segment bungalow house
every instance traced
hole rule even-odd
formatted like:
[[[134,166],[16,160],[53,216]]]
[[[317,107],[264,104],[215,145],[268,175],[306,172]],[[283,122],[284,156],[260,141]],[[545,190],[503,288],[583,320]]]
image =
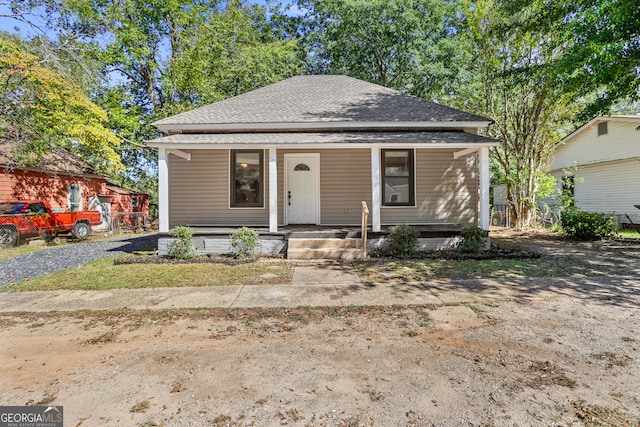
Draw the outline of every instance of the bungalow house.
[[[14,152],[15,144],[6,140],[0,140],[0,202],[15,199],[40,199],[47,200],[55,211],[63,211],[100,210],[103,214],[103,224],[94,229],[103,230],[110,228],[112,219],[126,217],[127,224],[135,225],[136,221],[132,216],[149,217],[148,195],[138,193],[118,186],[107,184],[106,177],[92,170],[85,162],[68,151],[61,148],[54,148],[30,166],[24,166],[16,163]]]
[[[497,141],[478,135],[478,130],[489,126],[491,120],[377,85],[344,76],[313,75],[294,77],[229,99],[160,120],[153,124],[165,135],[147,143],[159,150],[159,198],[160,252],[166,251],[167,232],[179,225],[195,226],[199,253],[229,250],[216,239],[216,234],[228,234],[233,227],[248,226],[258,228],[263,239],[289,239],[289,256],[292,256],[292,234],[298,225],[307,225],[306,230],[321,230],[360,226],[362,219],[362,201],[368,204],[371,232],[384,232],[386,225],[407,224],[458,231],[462,225],[476,224],[485,229],[489,229],[489,170],[488,151]],[[281,251],[284,244],[280,242],[263,249]]]
[[[558,181],[558,193],[567,192],[573,196],[575,206],[584,211],[614,214],[622,225],[629,223],[629,219],[635,223],[640,223],[640,210],[634,206],[640,205],[640,115],[614,115],[596,117],[567,136],[555,147],[554,158],[549,171]]]

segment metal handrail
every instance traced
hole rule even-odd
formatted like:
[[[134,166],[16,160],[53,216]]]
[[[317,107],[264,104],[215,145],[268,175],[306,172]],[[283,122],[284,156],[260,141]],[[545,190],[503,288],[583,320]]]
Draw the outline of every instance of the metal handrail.
[[[362,201],[362,220],[361,224],[362,228],[362,237],[363,253],[365,259],[367,256],[367,234],[368,222],[369,210],[366,201]]]

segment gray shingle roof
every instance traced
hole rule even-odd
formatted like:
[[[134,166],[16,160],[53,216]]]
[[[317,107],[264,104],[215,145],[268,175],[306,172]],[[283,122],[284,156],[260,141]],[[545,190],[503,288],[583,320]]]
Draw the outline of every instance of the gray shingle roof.
[[[148,142],[151,146],[160,145],[202,144],[231,145],[270,145],[321,144],[427,144],[444,143],[449,144],[476,143],[497,145],[497,141],[480,135],[459,131],[428,131],[426,132],[337,132],[273,133],[225,133],[203,134],[176,134],[156,139]]]
[[[194,124],[204,125],[209,124],[284,123],[345,122],[454,122],[458,121],[487,122],[491,120],[378,85],[345,76],[327,75],[295,76],[294,77],[238,96],[157,121],[154,125],[167,127]]]

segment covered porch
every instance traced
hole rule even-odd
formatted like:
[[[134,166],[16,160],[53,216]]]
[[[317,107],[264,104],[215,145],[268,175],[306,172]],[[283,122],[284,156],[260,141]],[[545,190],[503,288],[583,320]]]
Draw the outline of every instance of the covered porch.
[[[474,223],[484,229],[489,229],[489,162],[488,147],[463,145],[458,148],[450,143],[445,145],[413,146],[401,148],[380,146],[363,149],[351,146],[345,151],[335,146],[313,150],[269,147],[255,149],[255,153],[264,153],[264,162],[260,164],[260,188],[254,197],[255,204],[236,208],[231,200],[234,196],[234,178],[225,175],[225,171],[233,170],[233,154],[247,150],[238,150],[234,147],[220,147],[215,150],[159,147],[159,232],[167,234],[174,225],[213,226],[250,226],[254,228],[268,228],[269,233],[277,233],[287,226],[298,224],[333,227],[358,224],[360,220],[357,210],[361,200],[368,201],[370,231],[380,233],[385,225],[403,224],[422,225],[436,224],[440,225],[457,224],[464,216],[464,224]],[[411,174],[405,185],[390,186],[399,179],[389,176],[384,164],[386,153],[409,151],[412,157]],[[317,177],[310,188],[294,188],[291,179],[293,172],[289,165],[303,166]],[[291,209],[296,200],[296,194],[301,194],[309,200],[311,217],[294,218]],[[218,196],[202,194],[191,188],[204,180],[213,180],[204,191],[217,191]],[[194,176],[194,184],[175,185],[174,173]],[[184,212],[197,207],[204,213],[197,218]],[[396,198],[407,197],[407,203],[395,203]],[[462,188],[464,192],[462,201],[455,193]],[[411,196],[405,196],[406,187],[411,187]],[[353,167],[351,157],[359,157]],[[465,163],[464,159],[471,156],[473,161]],[[317,158],[317,163],[308,162]],[[212,211],[209,216],[204,210]],[[207,199],[202,201],[193,198]]]

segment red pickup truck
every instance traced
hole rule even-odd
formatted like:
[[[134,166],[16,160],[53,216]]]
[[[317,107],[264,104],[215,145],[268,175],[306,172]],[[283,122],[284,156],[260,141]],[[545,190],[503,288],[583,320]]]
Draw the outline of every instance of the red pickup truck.
[[[39,236],[47,236],[70,233],[77,239],[86,239],[90,233],[92,225],[97,225],[101,223],[101,215],[99,211],[66,212],[53,212],[48,202],[44,200],[12,200],[0,202],[0,246],[14,246],[29,238]]]

